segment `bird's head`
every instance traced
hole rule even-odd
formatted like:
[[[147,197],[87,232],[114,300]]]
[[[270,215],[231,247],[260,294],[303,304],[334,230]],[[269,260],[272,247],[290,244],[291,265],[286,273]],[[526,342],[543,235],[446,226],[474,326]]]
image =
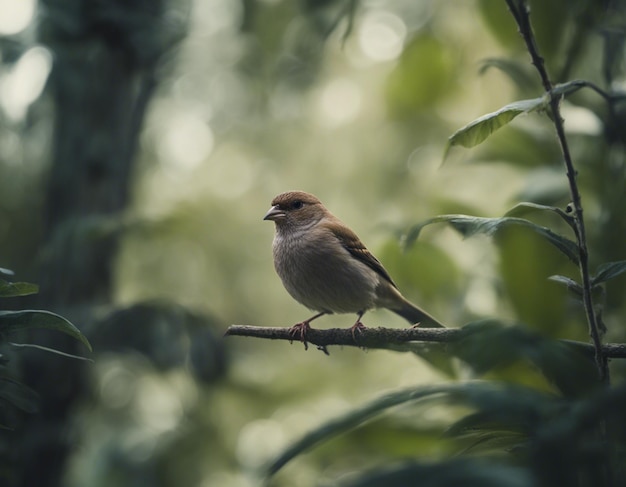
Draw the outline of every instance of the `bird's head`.
[[[301,191],[290,191],[279,194],[272,200],[270,208],[263,219],[274,221],[277,228],[298,227],[303,227],[314,224],[323,218],[327,211],[318,198],[311,194]]]

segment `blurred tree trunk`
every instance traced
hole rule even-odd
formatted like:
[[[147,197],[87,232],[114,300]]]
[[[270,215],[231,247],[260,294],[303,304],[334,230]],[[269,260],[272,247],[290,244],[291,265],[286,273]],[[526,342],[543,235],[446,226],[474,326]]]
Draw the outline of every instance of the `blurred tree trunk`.
[[[185,35],[187,15],[174,16],[173,7],[185,8],[163,0],[146,1],[43,0],[39,40],[54,53],[54,65],[47,89],[55,108],[55,128],[45,208],[45,224],[38,307],[61,313],[83,329],[92,321],[95,308],[110,303],[112,291],[112,265],[117,251],[121,226],[120,216],[129,203],[132,169],[141,126],[158,80],[159,60]],[[68,455],[72,448],[70,423],[73,407],[85,392],[82,377],[86,365],[82,362],[47,354],[32,353],[25,356],[24,380],[41,395],[41,413],[28,420],[16,437],[20,438],[16,485],[25,487],[62,485]],[[45,336],[45,345],[67,351],[77,347],[76,343],[57,334]],[[84,355],[85,349],[74,352]]]

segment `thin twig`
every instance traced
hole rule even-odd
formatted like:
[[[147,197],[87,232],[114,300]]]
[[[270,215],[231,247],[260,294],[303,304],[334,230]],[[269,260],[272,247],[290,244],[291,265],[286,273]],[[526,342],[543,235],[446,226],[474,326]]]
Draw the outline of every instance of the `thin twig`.
[[[539,73],[545,91],[549,94],[550,106],[553,121],[563,156],[570,190],[575,220],[575,230],[579,251],[579,268],[581,276],[583,293],[583,303],[589,327],[589,331],[595,348],[595,359],[598,369],[600,380],[606,384],[610,384],[610,378],[607,358],[604,353],[601,335],[596,314],[594,308],[591,289],[591,281],[588,263],[588,253],[581,198],[576,179],[577,173],[574,167],[565,133],[559,106],[561,97],[555,95],[552,91],[553,86],[538,49],[530,22],[529,10],[525,0],[505,0],[518,26],[519,31],[525,42],[533,64]]]
[[[323,329],[311,328],[307,333],[307,341],[323,350],[330,346],[348,346],[375,349],[385,349],[397,351],[415,351],[415,342],[440,343],[452,343],[461,339],[467,335],[465,330],[457,328],[393,328],[378,327],[374,328],[364,328],[354,339],[351,328],[341,328]],[[225,336],[240,336],[273,340],[294,341],[293,334],[290,327],[264,327],[248,325],[232,325],[225,331]],[[626,358],[626,344],[603,344],[603,354],[610,358]],[[590,344],[571,340],[562,340],[562,342],[575,346],[580,350],[592,356],[595,350],[594,346]]]
[[[306,335],[307,342],[327,353],[326,347],[333,345],[338,346],[350,346],[373,349],[384,349],[405,352],[415,351],[414,341],[448,343],[459,338],[459,330],[447,328],[386,328],[380,327],[368,328],[362,330],[354,336],[350,328],[339,328],[323,329],[311,328]],[[246,325],[232,325],[225,331],[225,336],[242,336],[276,340],[285,340],[293,342],[294,338],[291,328],[279,327],[262,327]]]

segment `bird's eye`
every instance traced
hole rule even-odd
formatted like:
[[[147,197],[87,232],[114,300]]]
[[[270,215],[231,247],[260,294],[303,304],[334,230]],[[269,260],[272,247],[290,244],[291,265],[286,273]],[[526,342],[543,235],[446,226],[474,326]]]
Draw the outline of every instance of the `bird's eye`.
[[[301,209],[304,205],[303,201],[297,200],[291,204],[291,209],[296,210]]]

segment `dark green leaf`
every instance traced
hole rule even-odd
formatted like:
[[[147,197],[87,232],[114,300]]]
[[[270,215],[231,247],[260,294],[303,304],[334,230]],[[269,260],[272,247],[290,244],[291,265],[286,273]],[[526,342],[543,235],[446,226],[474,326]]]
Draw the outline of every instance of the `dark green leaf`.
[[[493,381],[471,383],[465,388],[449,395],[450,398],[463,405],[472,407],[490,418],[494,423],[508,425],[507,429],[529,433],[534,432],[541,424],[541,418],[550,417],[562,407],[563,402],[561,398],[556,395],[543,392],[524,386],[509,383]]]
[[[583,296],[583,291],[581,285],[577,282],[572,279],[565,276],[559,275],[553,275],[548,278],[549,280],[560,283],[565,285],[569,291],[570,291],[579,298]]]
[[[626,417],[623,413],[626,407],[626,386],[622,383],[610,388],[598,387],[595,393],[576,403],[576,407],[568,409],[567,414],[559,414],[551,421],[545,425],[546,434],[550,436],[562,435],[563,441],[569,443],[573,446],[580,445],[579,441],[583,432],[587,431],[608,420],[612,426],[611,435],[614,439],[621,436],[623,442],[626,438]]]
[[[461,453],[466,453],[471,451],[490,452],[498,453],[503,451],[514,452],[520,452],[528,448],[528,435],[524,433],[519,421],[495,421],[491,414],[482,412],[470,414],[453,424],[444,434],[448,437],[455,438],[456,442],[464,446]]]
[[[471,122],[457,131],[449,137],[446,149],[446,156],[451,147],[458,145],[462,146],[466,148],[471,148],[481,143],[497,130],[508,123],[521,114],[530,112],[542,107],[545,103],[545,99],[541,97],[537,98],[517,101],[505,106],[494,112],[485,115]]]
[[[599,385],[597,370],[593,358],[589,353],[588,349],[584,349],[578,345],[556,340],[542,339],[540,343],[528,352],[528,358],[559,391],[566,397],[579,397],[587,394]]]
[[[11,282],[0,279],[0,297],[13,297],[29,295],[38,293],[39,289],[37,285],[29,283],[23,282]]]
[[[508,327],[495,320],[483,320],[470,323],[462,327],[461,338],[450,345],[450,352],[468,364],[477,374],[483,374],[497,367],[506,366],[520,358],[523,347],[532,340],[527,330],[516,327]],[[485,343],[489,343],[490,347],[485,347]]]
[[[398,465],[369,471],[353,480],[339,484],[346,487],[414,486],[429,487],[445,487],[452,486],[475,487],[532,487],[535,483],[532,476],[528,470],[522,467],[512,466],[491,461],[462,458],[455,459],[434,463],[426,463],[408,462]]]
[[[446,436],[460,436],[471,435],[476,432],[488,430],[511,431],[520,431],[518,421],[506,423],[502,421],[495,421],[491,415],[481,411],[475,413],[469,414],[450,426],[445,433]]]
[[[386,395],[333,420],[327,422],[304,436],[285,450],[265,468],[265,476],[271,476],[281,469],[284,465],[297,456],[319,444],[358,426],[393,407],[403,404],[436,397],[445,397],[450,402],[456,402],[482,410],[490,412],[495,420],[513,417],[522,418],[526,427],[546,411],[554,409],[556,396],[545,394],[525,387],[480,381],[473,382],[416,387],[394,392]]]
[[[592,278],[591,283],[592,285],[596,285],[611,279],[620,275],[626,272],[626,260],[618,261],[605,263],[599,266],[598,270],[595,276]]]
[[[312,448],[322,442],[356,427],[388,409],[403,403],[420,399],[432,395],[447,392],[459,386],[453,385],[443,385],[439,386],[428,386],[403,390],[391,393],[369,403],[333,420],[327,422],[304,436],[285,450],[265,468],[266,476],[271,476],[277,472],[287,463],[300,454]]]
[[[80,356],[60,351],[52,348],[39,345],[35,344],[25,343],[18,343],[8,342],[8,344],[14,347],[19,348],[31,348],[44,351],[50,353],[74,359],[87,361],[89,362],[93,362],[93,360]]]
[[[577,396],[594,388],[597,383],[597,373],[591,357],[586,349],[564,342],[546,338],[524,326],[507,326],[495,320],[485,320],[465,325],[462,329],[462,337],[450,345],[450,351],[470,366],[479,374],[500,370],[512,364],[522,362],[533,364],[553,386],[566,396]],[[489,346],[485,347],[486,342]]]
[[[544,238],[575,263],[578,263],[578,247],[576,243],[554,232],[548,228],[538,225],[526,219],[509,217],[493,218],[489,218],[461,215],[441,215],[428,220],[412,227],[407,234],[405,242],[408,247],[418,238],[419,234],[424,227],[431,224],[444,222],[449,224],[465,237],[469,237],[478,234],[484,234],[488,236],[492,236],[499,230],[507,226],[520,226],[525,227]]]
[[[464,448],[460,449],[459,454],[476,453],[494,453],[496,454],[506,452],[510,455],[514,453],[517,454],[526,454],[528,449],[528,441],[525,435],[513,432],[493,430],[480,431],[457,438],[457,443],[465,444]]]
[[[526,214],[532,211],[546,211],[555,213],[561,217],[568,225],[573,226],[574,222],[574,219],[559,207],[545,205],[529,202],[520,202],[504,214],[508,217],[518,217]]]
[[[38,396],[34,391],[25,385],[13,379],[2,377],[0,380],[0,401],[4,401],[21,410],[31,414],[36,412],[38,407]]]
[[[23,310],[21,311],[0,311],[0,333],[5,334],[10,334],[21,330],[34,329],[49,329],[62,332],[75,338],[85,345],[91,352],[92,348],[86,337],[70,322],[66,319],[52,312],[41,310]]]
[[[449,150],[454,146],[459,145],[466,148],[471,148],[477,146],[485,140],[497,130],[510,122],[520,114],[533,112],[543,108],[547,105],[548,98],[545,96],[542,97],[520,100],[507,105],[494,112],[484,115],[464,126],[449,137],[444,156],[444,160]],[[586,86],[594,86],[583,80],[574,80],[569,82],[556,85],[552,90],[552,94],[559,96],[564,96],[574,92]]]

